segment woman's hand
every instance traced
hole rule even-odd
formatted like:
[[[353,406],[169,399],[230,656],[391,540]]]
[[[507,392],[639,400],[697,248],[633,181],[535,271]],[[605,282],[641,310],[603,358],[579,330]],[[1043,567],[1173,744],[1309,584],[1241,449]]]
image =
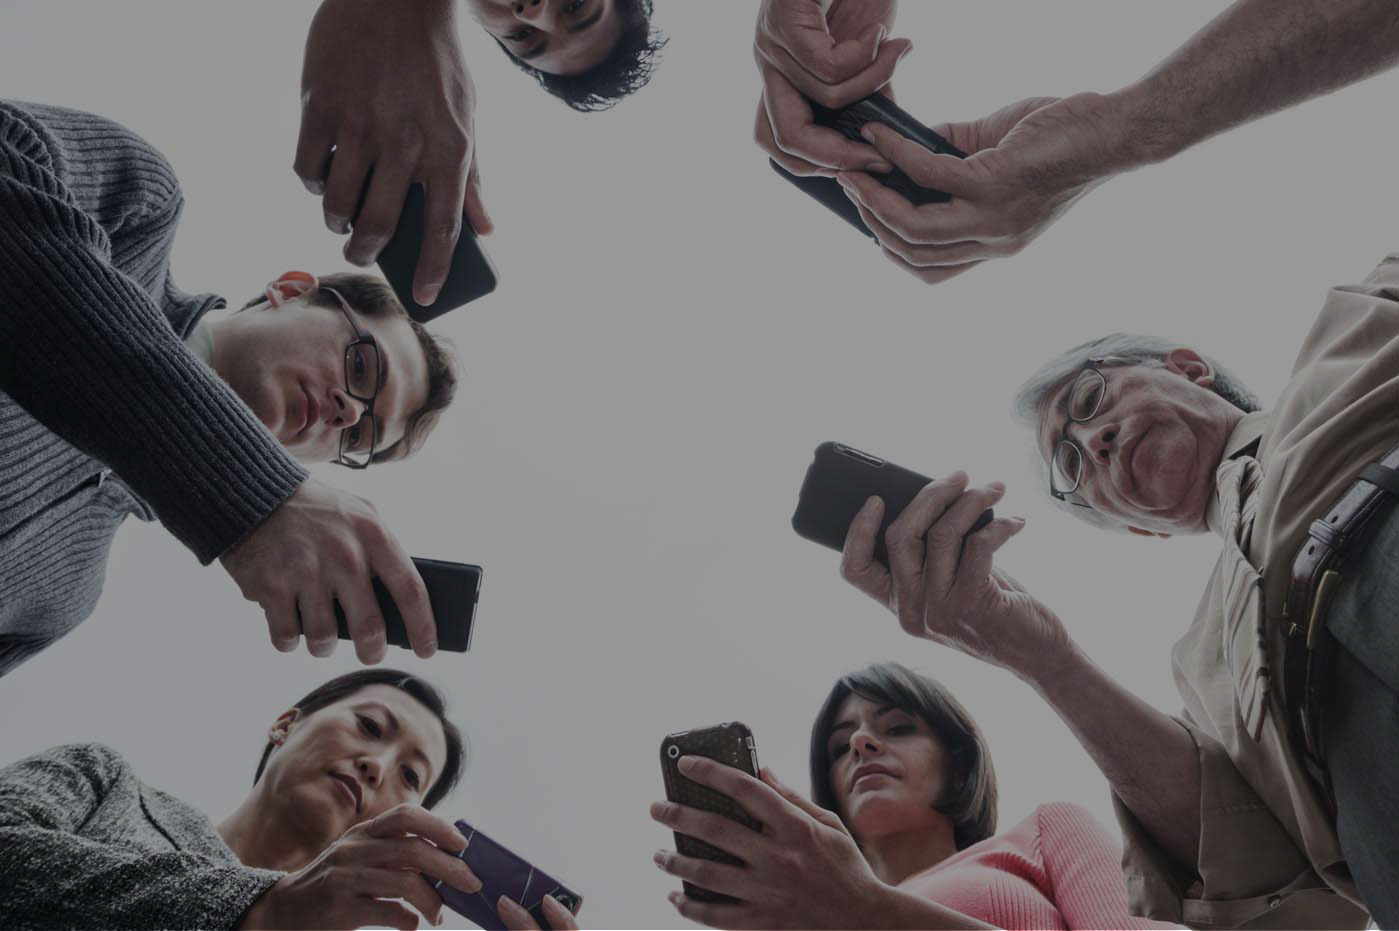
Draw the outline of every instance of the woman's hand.
[[[497,901],[497,913],[510,931],[541,931],[540,927],[531,914],[520,905],[503,894]],[[546,895],[543,900],[542,907],[551,931],[578,931],[578,926],[573,914],[551,895]]]
[[[453,826],[415,805],[403,804],[350,829],[304,868],[283,877],[256,901],[240,925],[240,929],[284,929],[357,928],[373,925],[408,931],[418,928],[418,916],[392,899],[402,899],[438,925],[442,920],[442,901],[428,876],[468,893],[478,891],[482,884],[463,861],[453,854],[466,848],[467,841]]]
[[[684,918],[717,928],[851,928],[878,925],[877,898],[888,889],[876,878],[852,838],[835,815],[812,804],[781,784],[765,769],[761,780],[707,758],[687,755],[679,760],[679,771],[686,777],[734,799],[764,827],[760,833],[720,815],[669,802],[653,803],[651,817],[676,831],[707,842],[744,862],[739,866],[683,856],[672,851],[659,851],[654,860],[662,870],[701,887],[739,899],[738,904],[697,901],[675,891],[669,899]]]
[[[978,532],[966,536],[979,515],[1002,498],[1005,488],[999,483],[967,490],[967,476],[960,472],[926,485],[889,527],[885,535],[889,568],[873,560],[873,551],[885,508],[881,499],[871,498],[852,521],[843,551],[841,574],[848,582],[890,609],[906,632],[946,645],[1030,679],[1070,657],[1073,647],[1057,616],[1009,577],[993,568],[993,554],[1025,525],[1020,517],[998,517]]]

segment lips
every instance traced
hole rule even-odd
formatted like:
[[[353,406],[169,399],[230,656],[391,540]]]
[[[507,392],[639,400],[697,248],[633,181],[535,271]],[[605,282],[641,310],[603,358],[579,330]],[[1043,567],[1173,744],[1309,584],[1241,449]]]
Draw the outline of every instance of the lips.
[[[296,435],[301,436],[308,430],[310,426],[319,421],[319,405],[311,393],[303,384],[299,384],[305,400],[303,407],[303,422]]]
[[[353,806],[357,815],[362,807],[362,791],[358,780],[335,772],[327,774],[334,780],[340,784],[347,799]]]
[[[897,778],[891,770],[879,764],[865,764],[857,768],[852,774],[850,782],[850,786],[852,791],[857,788],[861,780],[868,776],[881,775],[892,779]]]

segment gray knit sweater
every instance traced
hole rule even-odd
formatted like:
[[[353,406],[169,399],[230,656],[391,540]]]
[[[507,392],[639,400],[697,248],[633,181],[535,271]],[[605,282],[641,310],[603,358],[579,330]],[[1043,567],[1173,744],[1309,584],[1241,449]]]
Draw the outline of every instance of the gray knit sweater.
[[[296,489],[306,474],[228,387],[186,349],[181,339],[219,297],[183,295],[169,280],[169,256],[183,199],[171,167],[150,145],[128,130],[100,117],[55,107],[0,101],[0,676],[89,616],[100,591],[112,535],[128,513],[153,514],[205,564],[239,541]]]
[[[284,874],[242,866],[203,813],[176,798],[140,782],[120,754],[100,744],[77,744],[55,748],[0,769],[0,870],[4,891],[0,896],[0,928],[236,928],[251,905]]]

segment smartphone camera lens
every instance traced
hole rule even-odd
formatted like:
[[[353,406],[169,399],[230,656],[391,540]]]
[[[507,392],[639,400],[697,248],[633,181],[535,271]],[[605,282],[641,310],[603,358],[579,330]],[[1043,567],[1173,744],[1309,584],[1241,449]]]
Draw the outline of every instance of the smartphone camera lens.
[[[670,759],[677,759],[680,754],[679,746],[675,744],[670,744],[667,749],[667,754]]]

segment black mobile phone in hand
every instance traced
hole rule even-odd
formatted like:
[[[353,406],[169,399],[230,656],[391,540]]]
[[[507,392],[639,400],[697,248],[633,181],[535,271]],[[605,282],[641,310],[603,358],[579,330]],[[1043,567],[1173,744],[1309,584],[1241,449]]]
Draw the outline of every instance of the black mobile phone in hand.
[[[874,560],[889,566],[885,537],[889,526],[932,479],[844,444],[826,441],[817,448],[802,485],[791,524],[799,535],[838,551],[842,550],[851,522],[870,497],[876,495],[883,499],[885,507],[874,550]],[[982,529],[994,519],[993,509],[985,509],[969,531],[968,535]]]
[[[741,722],[728,722],[711,727],[674,733],[666,736],[661,743],[660,759],[667,800],[722,815],[756,831],[762,831],[762,824],[752,817],[733,799],[683,776],[678,769],[679,758],[688,755],[705,756],[758,778],[758,765],[755,742],[751,730]],[[741,866],[741,861],[724,851],[694,837],[675,832],[676,850],[684,856],[711,860]],[[696,900],[731,903],[738,900],[683,881],[685,895]]]
[[[419,322],[425,322],[492,292],[498,284],[497,274],[477,235],[463,217],[461,231],[452,255],[449,273],[435,301],[429,306],[418,305],[413,297],[413,281],[424,236],[425,196],[422,184],[415,183],[410,186],[393,236],[380,252],[377,263],[384,276],[411,317]]]
[[[813,119],[816,124],[837,131],[852,141],[864,142],[859,130],[867,123],[874,122],[887,126],[935,153],[965,158],[966,154],[943,137],[922,124],[883,95],[875,94],[840,109],[831,109],[812,103]],[[874,239],[873,234],[862,220],[856,207],[835,179],[820,176],[804,177],[794,175],[774,161],[769,160],[774,171],[827,207],[864,235]],[[951,196],[942,191],[920,186],[896,167],[891,173],[871,175],[916,205],[949,201]]]
[[[474,619],[483,573],[481,566],[415,557],[411,560],[419,573],[427,590],[436,628],[439,650],[463,652],[469,649],[474,629]],[[377,577],[371,583],[385,623],[387,644],[403,648],[411,648],[402,616],[387,589]],[[334,605],[338,637],[347,640],[351,638],[344,612],[338,601]]]
[[[444,904],[487,931],[505,931],[506,927],[497,913],[496,904],[502,894],[507,896],[529,912],[541,929],[551,928],[543,908],[544,897],[549,894],[575,916],[581,907],[582,897],[526,860],[463,820],[457,820],[454,825],[468,840],[468,846],[458,855],[483,884],[477,893],[467,893],[436,880],[433,884]]]

